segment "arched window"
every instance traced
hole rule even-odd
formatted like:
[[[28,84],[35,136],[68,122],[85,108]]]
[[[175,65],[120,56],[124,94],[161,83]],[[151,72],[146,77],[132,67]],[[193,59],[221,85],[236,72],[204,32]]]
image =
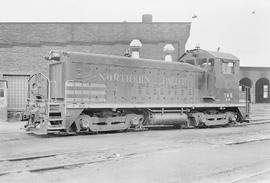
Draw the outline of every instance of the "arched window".
[[[269,91],[269,80],[266,78],[260,78],[256,83],[255,87],[256,87],[255,91],[256,93],[255,102],[258,103],[268,103],[270,102]]]
[[[252,86],[252,81],[248,78],[242,78],[239,82],[240,98],[241,99],[245,100],[246,99],[246,95],[249,95],[247,96],[249,101],[251,101],[251,98],[250,89]]]
[[[245,91],[245,86],[246,86],[251,88],[252,86],[252,81],[248,78],[242,78],[239,82],[240,87],[240,91]]]

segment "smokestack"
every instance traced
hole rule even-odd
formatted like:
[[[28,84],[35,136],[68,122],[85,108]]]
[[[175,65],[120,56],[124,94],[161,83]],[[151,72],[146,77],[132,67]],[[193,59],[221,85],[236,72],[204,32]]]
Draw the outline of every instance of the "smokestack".
[[[142,44],[140,40],[136,39],[135,39],[131,41],[130,46],[131,50],[132,54],[131,52],[131,57],[136,58],[140,58],[139,51],[142,46]]]
[[[150,14],[143,14],[142,17],[142,23],[152,23],[152,15]]]
[[[175,49],[172,44],[167,44],[163,47],[163,51],[165,54],[165,61],[169,62],[173,61],[171,53],[172,54],[175,50]]]

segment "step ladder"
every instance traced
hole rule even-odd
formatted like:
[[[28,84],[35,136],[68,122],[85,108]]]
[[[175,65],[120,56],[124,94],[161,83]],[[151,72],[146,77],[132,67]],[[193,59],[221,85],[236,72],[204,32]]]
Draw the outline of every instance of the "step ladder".
[[[64,130],[65,128],[63,116],[64,114],[63,108],[61,103],[57,103],[53,102],[54,103],[48,103],[48,131],[55,131]]]

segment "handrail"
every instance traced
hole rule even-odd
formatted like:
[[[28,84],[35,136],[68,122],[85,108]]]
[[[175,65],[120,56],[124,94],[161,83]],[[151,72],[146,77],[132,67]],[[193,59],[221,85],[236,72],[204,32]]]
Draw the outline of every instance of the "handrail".
[[[250,90],[251,87],[243,84],[239,84],[239,86],[243,86],[244,87],[246,96],[245,97],[245,101],[246,109],[247,117],[249,117],[250,113],[250,102],[252,101],[249,100]]]
[[[55,99],[56,94],[56,86],[57,82],[55,81],[50,81],[50,82],[49,86],[51,83],[55,83],[54,88],[54,96],[55,100],[56,102],[56,98]]]
[[[50,94],[51,96],[50,91],[50,81],[49,79],[45,74],[41,73],[37,73],[33,74],[33,75],[29,77],[28,82],[28,98],[30,98],[30,82],[35,75],[37,78],[42,76],[42,77],[46,79],[47,83],[47,98],[48,102],[50,99]]]

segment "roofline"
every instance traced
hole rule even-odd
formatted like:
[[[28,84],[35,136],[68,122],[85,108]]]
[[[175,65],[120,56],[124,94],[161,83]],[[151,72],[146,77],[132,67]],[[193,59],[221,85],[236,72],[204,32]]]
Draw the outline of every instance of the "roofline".
[[[177,60],[179,62],[186,54],[187,56],[187,51],[185,51]]]

